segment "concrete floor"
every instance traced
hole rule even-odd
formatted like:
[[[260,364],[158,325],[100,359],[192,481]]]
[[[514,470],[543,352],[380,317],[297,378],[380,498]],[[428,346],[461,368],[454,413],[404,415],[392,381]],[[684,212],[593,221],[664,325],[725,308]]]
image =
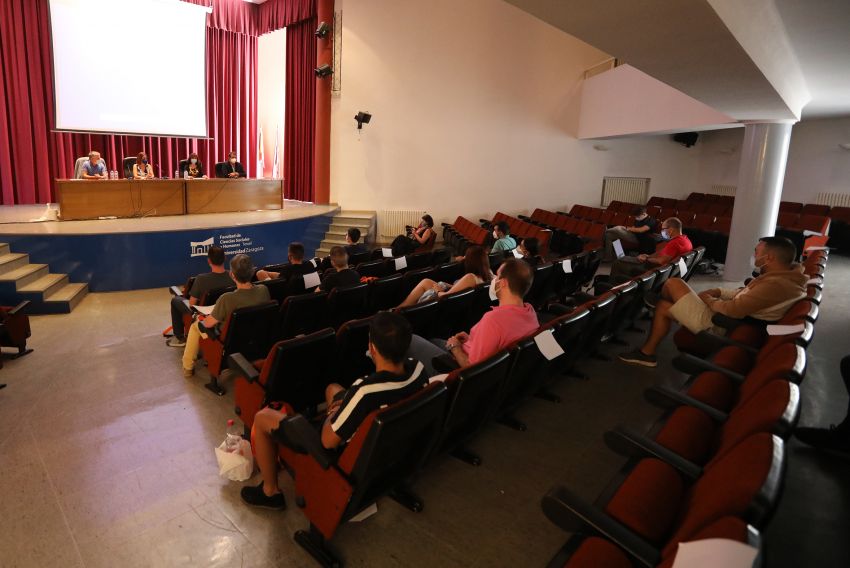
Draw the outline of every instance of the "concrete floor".
[[[291,480],[280,475],[290,507],[285,513],[251,509],[242,504],[238,495],[241,484],[219,479],[213,449],[223,438],[226,420],[233,417],[231,392],[221,399],[203,388],[206,371],[187,381],[180,375],[179,350],[167,348],[159,333],[168,323],[166,289],[89,295],[71,315],[33,317],[32,355],[5,363],[0,379],[10,386],[0,392],[0,564],[4,566],[314,566],[313,562],[291,539],[293,532],[308,525],[294,504]],[[625,461],[605,448],[601,434],[620,422],[647,428],[660,413],[643,401],[642,390],[656,383],[678,384],[683,378],[668,365],[674,350],[668,341],[660,355],[661,365],[655,370],[631,367],[616,361],[589,361],[580,365],[591,380],[564,379],[553,388],[564,399],[560,405],[532,399],[517,414],[529,427],[522,433],[492,424],[471,445],[484,459],[477,468],[449,458],[440,459],[425,471],[414,487],[426,503],[424,511],[415,515],[388,498],[378,501],[379,513],[360,523],[342,526],[332,544],[348,566],[544,566],[568,537],[544,518],[538,502],[551,485],[561,482],[592,501]],[[766,537],[769,566],[850,566],[850,549],[846,537],[850,521],[850,464],[815,454],[792,442],[785,496]],[[846,408],[846,396],[837,374],[838,361],[847,351],[848,283],[850,260],[833,256],[827,272],[827,291],[810,356],[809,374],[803,386],[803,424],[823,424],[840,419]],[[604,352],[615,355],[622,347],[603,347]],[[629,336],[635,345],[642,335]]]

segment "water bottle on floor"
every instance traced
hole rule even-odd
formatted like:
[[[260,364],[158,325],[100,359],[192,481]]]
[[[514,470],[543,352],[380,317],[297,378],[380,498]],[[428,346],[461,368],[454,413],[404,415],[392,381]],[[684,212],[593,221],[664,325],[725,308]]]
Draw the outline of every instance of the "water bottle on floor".
[[[240,443],[242,439],[242,429],[240,426],[236,425],[234,419],[229,419],[227,422],[226,436],[225,441],[225,449],[229,452],[235,452],[239,450]]]

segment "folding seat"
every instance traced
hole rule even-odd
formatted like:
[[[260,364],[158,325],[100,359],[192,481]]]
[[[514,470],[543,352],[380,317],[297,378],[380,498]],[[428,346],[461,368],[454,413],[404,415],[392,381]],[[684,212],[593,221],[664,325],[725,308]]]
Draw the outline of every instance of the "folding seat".
[[[357,265],[356,270],[361,277],[373,277],[380,278],[388,275],[394,272],[394,270],[390,270],[389,266],[384,259],[379,259]]]
[[[705,198],[704,201],[710,203],[716,203],[720,201],[721,201],[721,196],[716,194],[705,194]]]
[[[658,269],[652,269],[632,279],[636,283],[635,299],[628,308],[623,310],[616,324],[614,332],[615,337],[619,337],[619,334],[624,331],[641,331],[634,325],[637,320],[645,308],[643,301],[645,297],[653,288],[655,281],[658,276]]]
[[[462,318],[462,322],[458,324],[463,330],[470,330],[474,325],[480,321],[484,314],[491,310],[497,303],[490,299],[489,290],[489,284],[483,283],[473,288],[473,299],[469,308],[465,314],[465,318]]]
[[[258,282],[257,284],[264,286],[268,289],[271,299],[281,304],[289,294],[289,283],[287,279],[283,278],[277,278]]]
[[[600,246],[599,248],[585,251],[587,254],[586,261],[582,267],[579,282],[580,287],[586,287],[592,280],[598,270],[601,263],[602,255],[602,249]]]
[[[604,210],[597,208],[592,208],[585,217],[586,220],[597,222],[601,219]]]
[[[792,228],[801,231],[812,231],[824,235],[828,234],[829,230],[830,220],[828,216],[809,214],[801,214]]]
[[[614,217],[616,213],[609,209],[607,209],[602,212],[598,221],[606,225],[611,225]]]
[[[495,251],[488,254],[490,270],[495,274],[499,266],[504,262],[505,258],[512,257],[512,255],[510,252],[500,251]]]
[[[783,213],[798,214],[803,210],[803,204],[798,202],[780,201],[779,212],[781,214]]]
[[[525,297],[525,301],[538,309],[548,300],[553,296],[553,283],[552,278],[554,271],[554,265],[551,263],[544,263],[534,268],[533,280],[531,288]]]
[[[403,276],[400,274],[392,274],[373,281],[369,283],[368,306],[368,312],[373,313],[383,310],[388,310],[397,306],[404,300],[406,296],[403,283]]]
[[[712,227],[712,230],[706,235],[707,243],[705,243],[706,253],[709,257],[719,262],[725,262],[731,226],[731,218],[727,217],[718,217]]]
[[[683,276],[680,272],[678,258],[674,258],[671,262],[672,266],[672,270],[670,278],[682,278]],[[694,249],[680,256],[681,259],[685,261],[686,267],[690,266],[695,258],[697,253]]]
[[[676,215],[682,222],[685,227],[692,224],[696,214],[694,211],[688,210],[678,210]]]
[[[586,355],[601,359],[607,360],[607,358],[599,353],[599,347],[609,328],[610,319],[613,314],[617,299],[617,293],[608,291],[597,297],[592,301],[583,305],[590,309],[589,319],[584,333],[581,339],[581,348],[580,352]]]
[[[611,293],[616,294],[616,300],[610,316],[607,319],[607,324],[604,332],[600,340],[602,343],[611,342],[615,344],[624,345],[626,343],[616,338],[616,333],[622,329],[620,326],[624,323],[624,319],[627,313],[631,313],[635,303],[642,303],[642,298],[637,295],[639,289],[638,284],[635,280],[631,280],[610,288]]]
[[[438,312],[431,330],[431,337],[442,338],[446,339],[462,331],[469,331],[467,315],[476,303],[476,293],[474,287],[444,296],[438,300]]]
[[[582,236],[584,243],[583,251],[594,250],[602,247],[604,243],[604,236],[606,228],[605,224],[593,223]]]
[[[611,218],[605,223],[609,226],[618,226],[625,225],[627,214],[621,212],[617,212],[611,216]]]
[[[705,213],[713,215],[717,217],[725,215],[727,212],[728,207],[725,203],[719,202],[714,202],[705,209]]]
[[[682,211],[690,211],[690,202],[687,200],[676,200],[674,207],[677,211],[680,217]]]
[[[276,439],[282,444],[281,457],[295,480],[295,491],[303,513],[310,522],[309,530],[299,530],[294,534],[295,541],[324,566],[342,566],[342,561],[335,556],[326,543],[343,523],[374,503],[382,496],[389,495],[413,511],[421,511],[422,501],[408,490],[407,483],[421,468],[440,434],[446,407],[446,387],[442,384],[432,384],[416,394],[401,401],[378,410],[369,415],[340,454],[323,448],[318,431],[301,415],[285,418],[276,434]]]
[[[586,262],[589,253],[584,252],[579,254],[560,257],[553,262],[552,283],[552,293],[557,301],[563,301],[564,296],[571,296],[577,292],[579,287],[578,280],[582,267]],[[570,272],[564,272],[564,267],[563,265],[565,260],[570,260]]]
[[[452,258],[452,251],[447,248],[442,248],[436,250],[432,252],[431,265],[436,266],[450,262]]]
[[[364,262],[368,262],[371,257],[371,253],[367,251],[368,252],[356,253],[349,256],[348,262],[350,266],[356,266]]]
[[[353,381],[374,372],[375,366],[371,358],[367,356],[369,337],[369,327],[372,320],[372,316],[360,319],[356,319],[345,322],[339,328],[336,335],[336,345],[334,357],[335,370],[333,374],[339,384],[345,388],[350,387]]]
[[[799,216],[796,212],[784,212],[780,210],[777,220],[777,227],[786,228],[792,228],[796,223]]]
[[[676,204],[678,200],[674,198],[662,198],[662,208],[666,208],[675,209]]]
[[[211,334],[206,338],[201,338],[199,345],[210,375],[210,382],[204,386],[221,397],[226,392],[218,383],[218,378],[227,362],[228,354],[241,352],[254,359],[264,357],[275,338],[275,327],[277,320],[278,306],[277,302],[271,301],[259,305],[235,309],[226,321],[222,323],[220,332],[216,335]]]
[[[5,347],[11,347],[17,349],[17,352],[13,354],[3,354],[3,357],[16,358],[26,355],[34,351],[27,347],[26,343],[31,334],[29,319],[25,312],[30,303],[30,300],[25,300],[12,307],[0,307],[0,346]],[[2,357],[0,357],[0,367],[2,367]]]
[[[540,331],[551,330],[555,339],[565,352],[554,360],[544,362],[544,366],[538,379],[539,383],[528,385],[528,391],[541,399],[553,402],[560,402],[560,397],[546,388],[551,379],[566,375],[582,378],[587,378],[576,370],[576,365],[581,358],[587,355],[586,351],[588,343],[584,338],[587,330],[591,324],[592,303],[588,302],[584,306],[579,306],[547,323]],[[504,401],[502,405],[503,409],[509,401]],[[520,376],[514,380],[522,380]]]
[[[329,326],[328,297],[327,292],[301,294],[287,297],[280,309],[278,339],[288,339],[299,335],[311,333]]]
[[[671,207],[665,207],[660,210],[657,218],[659,222],[659,225],[665,220],[672,217],[676,217],[676,210]]]
[[[673,264],[668,264],[655,269],[656,277],[652,286],[652,292],[659,295],[664,284],[671,276],[673,269]]]
[[[428,267],[425,268],[409,271],[403,274],[403,288],[405,292],[405,295],[410,293],[421,280],[427,278],[436,280],[436,276],[439,270],[435,267]]]
[[[251,354],[233,353],[228,359],[229,368],[236,373],[234,400],[236,413],[249,432],[256,413],[271,402],[286,402],[296,413],[313,409],[324,401],[324,392],[327,385],[337,381],[333,373],[335,364],[333,355],[336,348],[336,335],[333,329],[325,328],[310,334],[277,342],[259,358]]]
[[[649,206],[648,204],[647,209],[647,214],[655,219],[663,220],[664,219],[659,219],[661,210],[661,207],[656,205],[657,206]]]
[[[688,197],[686,201],[691,202],[699,202],[704,201],[705,197],[704,193],[695,192],[691,192]]]
[[[463,262],[454,261],[456,262],[450,262],[437,267],[434,274],[433,279],[436,281],[452,284],[464,275],[464,266]]]
[[[336,287],[328,294],[327,303],[330,323],[332,327],[337,328],[345,322],[350,320],[362,318],[368,315],[368,299],[370,290],[368,284],[362,283],[353,286],[345,287]]]
[[[680,542],[717,535],[745,540],[747,532],[740,525],[747,523],[758,529],[769,521],[781,493],[785,456],[784,444],[780,438],[762,432],[749,437],[707,468],[703,469],[671,456],[643,458],[637,463],[604,507],[592,505],[562,486],[556,486],[545,495],[542,502],[543,513],[554,523],[566,531],[578,534],[562,550],[571,556],[558,556],[558,564],[571,568],[598,566],[614,567],[638,565],[671,567]]]
[[[800,212],[801,216],[809,215],[820,216],[828,216],[830,213],[830,206],[826,205],[814,204],[805,204],[802,208]]]
[[[425,338],[431,338],[433,329],[439,316],[439,307],[436,300],[401,308],[396,308],[394,311],[407,319],[413,329],[413,333]]]
[[[568,214],[573,217],[581,217],[581,213],[583,206],[578,204],[574,204],[570,210]]]

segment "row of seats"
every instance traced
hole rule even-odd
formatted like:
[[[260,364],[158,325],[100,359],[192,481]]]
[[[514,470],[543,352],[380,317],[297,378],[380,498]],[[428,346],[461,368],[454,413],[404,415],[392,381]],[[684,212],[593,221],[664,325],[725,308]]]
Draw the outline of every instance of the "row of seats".
[[[453,224],[443,223],[443,236],[444,245],[452,249],[459,255],[463,255],[468,247],[475,245],[484,246],[488,241],[490,231],[471,221],[460,215]]]
[[[603,245],[605,231],[609,225],[624,224],[633,221],[633,217],[622,214],[601,215],[594,215],[595,219],[585,219],[564,214],[544,210],[539,208],[534,210],[531,216],[525,219],[529,222],[552,231],[551,248],[559,254],[571,254],[583,250],[593,250]]]
[[[544,257],[548,254],[550,246],[550,240],[552,236],[552,231],[528,222],[525,220],[499,212],[498,211],[491,221],[480,219],[482,226],[489,229],[497,223],[502,221],[507,222],[510,228],[510,235],[516,239],[517,243],[521,240],[527,238],[537,238],[539,243],[539,254]]]
[[[818,314],[819,293],[828,256],[825,251],[812,251],[804,260],[806,273],[813,277],[808,296],[796,303],[778,323],[799,326],[798,331],[784,335],[767,335],[763,321],[729,321],[717,316],[714,323],[728,326],[727,336],[703,332],[697,337],[682,328],[676,335],[676,344],[684,353],[673,361],[678,369],[690,375],[681,390],[656,386],[646,392],[647,400],[665,408],[665,413],[647,435],[621,425],[605,434],[606,445],[631,459],[593,506],[563,486],[554,487],[543,497],[542,508],[553,523],[575,535],[555,556],[549,566],[588,567],[673,566],[681,542],[709,539],[729,539],[759,547],[759,530],[763,530],[779,500],[785,465],[784,441],[791,433],[800,413],[798,385],[805,375],[807,350]]]

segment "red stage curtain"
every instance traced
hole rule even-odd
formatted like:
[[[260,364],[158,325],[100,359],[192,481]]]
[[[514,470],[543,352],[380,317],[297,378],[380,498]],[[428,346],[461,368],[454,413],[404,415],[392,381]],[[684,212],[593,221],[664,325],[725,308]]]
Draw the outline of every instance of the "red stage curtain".
[[[285,194],[287,198],[309,201],[314,201],[313,175],[316,97],[316,80],[314,71],[316,64],[316,40],[314,33],[318,24],[315,15],[307,20],[287,26],[286,49],[286,93],[284,151],[284,162]]]
[[[258,34],[262,35],[294,24],[310,18],[316,14],[316,0],[268,0],[259,6],[258,15]]]

